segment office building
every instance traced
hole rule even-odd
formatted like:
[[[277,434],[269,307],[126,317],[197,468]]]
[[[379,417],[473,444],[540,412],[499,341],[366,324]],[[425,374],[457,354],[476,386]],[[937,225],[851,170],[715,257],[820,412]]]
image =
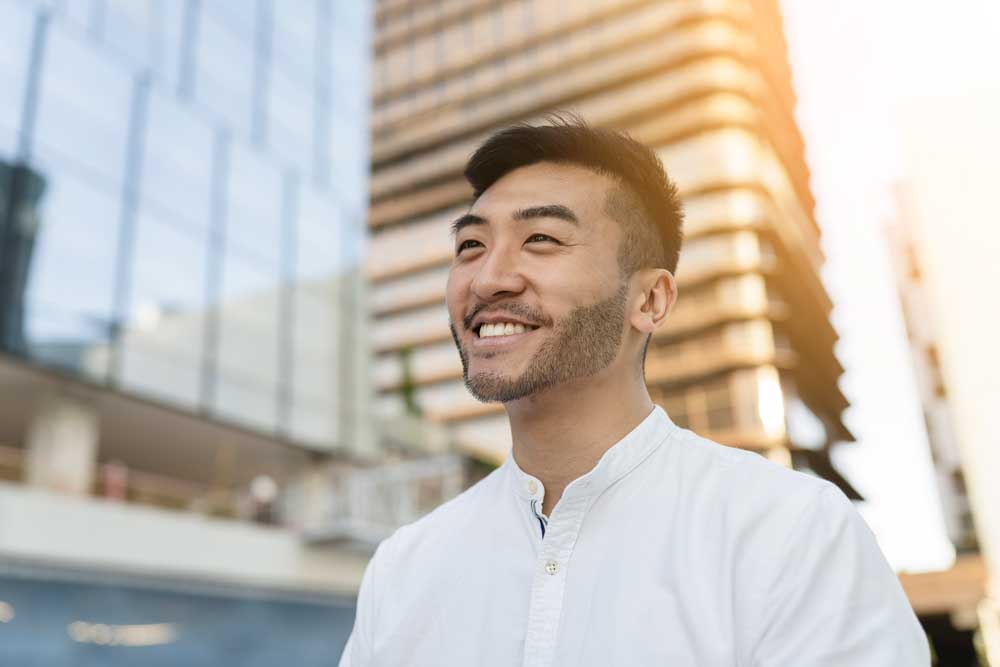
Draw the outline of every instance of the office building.
[[[994,221],[994,156],[1000,148],[1000,133],[994,120],[1000,112],[1000,88],[979,85],[932,97],[915,97],[898,114],[902,154],[900,180],[897,188],[898,212],[891,229],[900,293],[917,376],[925,390],[922,394],[928,435],[950,534],[960,552],[954,568],[939,574],[937,608],[941,635],[977,631],[990,664],[1000,664],[1000,490],[995,479],[1000,466],[1000,442],[992,419],[994,406],[1000,404],[1000,355],[995,341],[1000,319],[992,287],[1000,278],[996,259],[1000,252],[1000,233]]]
[[[233,652],[276,662],[273,641],[298,647],[295,664],[326,664],[338,654],[353,617],[353,597],[367,557],[351,550],[309,546],[299,533],[308,494],[323,482],[320,467],[371,456],[362,281],[368,163],[368,91],[371,6],[365,2],[5,0],[0,3],[0,337],[0,653],[13,664],[258,664]]]
[[[472,191],[460,175],[466,159],[491,132],[513,122],[540,119],[553,109],[577,112],[592,124],[626,131],[655,150],[680,189],[686,211],[686,237],[677,274],[681,297],[667,324],[653,337],[645,372],[651,393],[677,423],[724,443],[755,450],[775,460],[831,479],[855,499],[858,495],[834,469],[827,455],[831,446],[854,439],[840,417],[847,403],[837,384],[843,370],[833,351],[837,336],[830,322],[831,303],[819,276],[823,260],[802,140],[793,116],[794,98],[777,4],[769,0],[713,0],[565,2],[550,0],[411,0],[381,0],[375,10],[371,206],[368,220],[373,236],[369,263],[378,409],[386,415],[414,412],[446,425],[469,455],[496,464],[508,454],[510,437],[501,406],[476,402],[463,387],[460,364],[448,331],[443,291],[452,253],[448,224],[467,209]]]

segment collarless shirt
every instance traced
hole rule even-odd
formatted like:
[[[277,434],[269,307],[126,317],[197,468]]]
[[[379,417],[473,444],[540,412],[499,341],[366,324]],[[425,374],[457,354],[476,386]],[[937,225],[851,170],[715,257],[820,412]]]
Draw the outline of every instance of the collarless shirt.
[[[383,542],[367,567],[360,590],[355,624],[342,657],[340,667],[459,666],[587,667],[660,665],[709,667],[920,666],[931,664],[926,639],[897,580],[866,525],[843,494],[829,482],[780,467],[755,454],[717,444],[677,427],[660,407],[605,453],[594,468],[567,486],[549,518],[540,513],[545,491],[540,481],[519,468],[513,457],[473,487]]]

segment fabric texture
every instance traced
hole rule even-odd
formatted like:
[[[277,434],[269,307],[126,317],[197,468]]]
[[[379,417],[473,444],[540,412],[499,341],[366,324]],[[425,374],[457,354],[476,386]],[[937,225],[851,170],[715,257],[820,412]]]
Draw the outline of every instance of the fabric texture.
[[[639,426],[606,452],[593,470],[568,485],[550,517],[539,517],[544,490],[540,481],[520,469],[512,456],[488,477],[417,522],[401,528],[379,546],[363,577],[355,625],[341,660],[340,667],[459,666],[588,667],[666,665],[673,667],[921,667],[931,664],[927,639],[867,525],[839,489],[826,481],[776,465],[757,455],[714,443],[676,426],[658,406]]]

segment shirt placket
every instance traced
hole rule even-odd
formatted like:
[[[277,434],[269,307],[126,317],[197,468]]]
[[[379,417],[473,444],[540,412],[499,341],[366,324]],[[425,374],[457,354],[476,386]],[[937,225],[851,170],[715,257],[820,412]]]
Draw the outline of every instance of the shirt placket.
[[[569,565],[590,499],[583,495],[574,497],[563,497],[547,526],[536,561],[532,584],[524,651],[523,667],[547,667],[553,663]]]

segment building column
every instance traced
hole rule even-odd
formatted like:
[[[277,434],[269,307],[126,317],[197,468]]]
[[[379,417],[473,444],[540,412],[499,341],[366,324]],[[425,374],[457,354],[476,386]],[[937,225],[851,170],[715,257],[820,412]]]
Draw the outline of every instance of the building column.
[[[32,416],[26,438],[27,459],[25,475],[27,484],[51,490],[79,495],[90,495],[96,468],[99,429],[97,412],[87,401],[66,393],[53,393],[40,400]]]

